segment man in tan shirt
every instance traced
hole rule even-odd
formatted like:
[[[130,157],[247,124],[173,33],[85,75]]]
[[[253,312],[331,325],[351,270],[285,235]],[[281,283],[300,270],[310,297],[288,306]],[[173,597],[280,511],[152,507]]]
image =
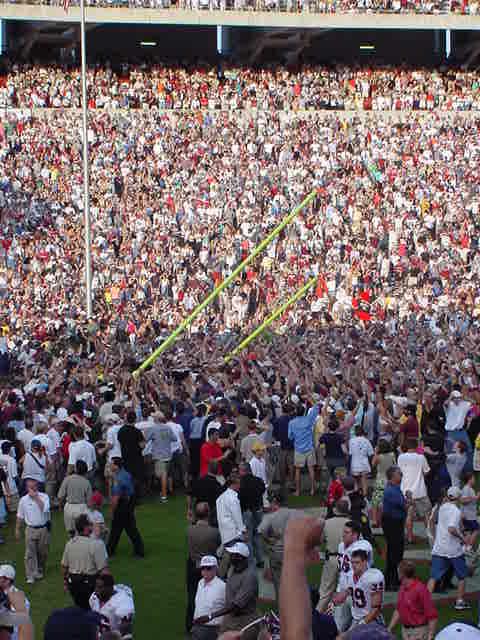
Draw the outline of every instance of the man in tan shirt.
[[[323,568],[321,581],[319,589],[319,601],[316,609],[321,613],[324,613],[337,586],[339,569],[338,562],[338,547],[342,540],[343,530],[346,523],[350,520],[349,511],[349,505],[347,500],[341,499],[335,503],[333,517],[329,518],[325,520],[324,533],[326,552],[326,557]]]
[[[92,493],[92,489],[90,481],[86,477],[88,470],[86,462],[82,460],[77,460],[75,467],[75,472],[71,475],[67,475],[64,479],[57,494],[61,505],[65,502],[64,511],[64,521],[67,532],[73,535],[75,530],[75,521],[78,516],[88,512],[88,506]]]
[[[201,578],[200,561],[203,556],[215,556],[221,541],[218,529],[209,525],[209,516],[210,512],[208,503],[204,502],[198,502],[195,509],[196,523],[189,525],[187,534],[189,555],[187,561],[187,594],[186,631],[190,632],[192,627],[196,592]]]
[[[76,605],[87,610],[89,609],[89,599],[95,588],[95,582],[97,575],[107,566],[108,557],[104,541],[90,536],[94,527],[86,514],[82,514],[77,519],[75,523],[77,535],[66,544],[61,562],[64,578],[65,590],[69,590]]]

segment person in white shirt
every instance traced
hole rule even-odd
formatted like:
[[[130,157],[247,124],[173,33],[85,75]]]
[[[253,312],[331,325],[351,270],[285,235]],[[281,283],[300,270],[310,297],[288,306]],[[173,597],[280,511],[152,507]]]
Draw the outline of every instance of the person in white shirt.
[[[24,592],[15,587],[14,583],[16,573],[14,567],[8,564],[0,565],[0,589],[8,596],[10,604],[11,610],[19,614],[25,614],[28,616],[30,613],[30,603]],[[13,626],[13,632],[10,640],[19,640],[19,631],[20,625]],[[26,637],[25,633],[26,629],[25,625],[22,625],[22,639]]]
[[[398,457],[398,466],[402,473],[401,490],[406,498],[410,500],[410,505],[408,509],[406,522],[407,538],[411,544],[413,541],[413,524],[415,517],[423,520],[427,530],[428,527],[428,517],[432,508],[428,495],[425,480],[425,475],[431,470],[424,455],[417,452],[417,441],[409,438],[406,443],[407,451]]]
[[[6,441],[1,444],[0,465],[4,470],[7,477],[6,486],[7,491],[5,496],[7,505],[8,511],[16,513],[18,506],[19,498],[17,480],[18,482],[18,469],[16,461],[10,453],[13,446],[11,442]]]
[[[463,475],[464,485],[461,494],[460,500],[462,516],[462,525],[466,540],[465,552],[472,552],[480,527],[477,516],[477,509],[480,498],[480,493],[476,493],[474,489],[475,485],[475,474],[472,472],[468,472]]]
[[[87,463],[88,472],[87,477],[92,482],[94,478],[96,463],[96,454],[95,447],[85,439],[84,431],[81,426],[77,426],[73,431],[74,441],[70,445],[69,450],[68,469],[68,473],[73,473],[77,460],[83,460]]]
[[[223,553],[219,571],[219,577],[225,577],[230,565],[230,553],[224,548],[237,541],[246,539],[246,527],[243,520],[238,492],[240,488],[240,478],[238,474],[234,472],[229,479],[229,486],[219,497],[216,502],[218,527],[223,548]]]
[[[466,418],[472,404],[462,398],[460,391],[454,390],[451,394],[449,399],[444,405],[446,420],[445,427],[447,439],[447,453],[452,450],[455,442],[460,441],[465,443],[467,451],[467,457],[469,464],[472,464],[473,455],[473,451],[470,439],[464,427]]]
[[[16,539],[20,541],[21,528],[23,523],[25,527],[25,539],[26,543],[25,566],[26,580],[28,584],[33,584],[37,578],[42,580],[48,556],[50,537],[49,531],[50,527],[50,503],[48,495],[39,491],[37,481],[32,479],[26,479],[26,494],[20,499],[17,512],[16,533]]]
[[[26,453],[20,462],[23,464],[22,480],[25,482],[28,478],[35,480],[39,483],[39,489],[44,492],[45,488],[46,476],[46,470],[48,462],[44,449],[42,447],[40,440],[34,438],[31,443],[31,450]]]
[[[95,590],[91,597],[89,602],[91,610],[100,614],[102,618],[102,626],[105,630],[118,631],[123,636],[131,633],[135,609],[132,589],[125,585],[115,585],[113,576],[109,573],[100,573],[96,581]]]
[[[106,493],[110,498],[111,480],[112,476],[111,465],[111,460],[114,458],[121,458],[121,447],[118,438],[118,433],[122,426],[121,418],[116,414],[107,414],[104,419],[104,423],[107,427],[105,444],[103,448],[99,449],[99,453],[106,453],[106,462],[104,472]]]
[[[56,506],[56,494],[62,467],[61,436],[64,430],[63,423],[54,417],[50,419],[50,427],[44,436],[45,445],[48,462],[48,467],[46,471],[46,492],[50,497],[52,504]]]
[[[223,616],[219,616],[214,619],[211,617],[213,613],[222,610],[225,606],[226,583],[217,576],[218,562],[214,556],[203,556],[200,561],[200,567],[202,578],[199,582],[195,599],[195,603],[194,618],[192,632],[192,640],[217,640],[219,629],[223,621]]]
[[[368,551],[361,549],[356,549],[351,553],[352,571],[348,576],[344,590],[334,596],[334,603],[341,604],[345,602],[349,596],[351,597],[352,623],[351,628],[360,624],[368,624],[375,621],[382,622],[381,611],[383,602],[384,584],[384,577],[381,571],[375,568],[370,568]]]
[[[165,407],[163,411],[166,426],[170,427],[175,436],[176,441],[171,443],[171,459],[169,465],[169,484],[170,492],[173,493],[174,487],[179,485],[184,487],[188,486],[188,462],[187,458],[188,454],[188,450],[184,435],[182,426],[172,420],[173,413],[170,407]]]
[[[438,514],[438,523],[436,528],[435,539],[432,551],[431,577],[428,583],[429,592],[433,593],[437,581],[441,579],[451,566],[458,580],[457,595],[455,610],[464,610],[471,607],[464,599],[465,589],[465,579],[468,574],[468,570],[465,558],[463,545],[467,542],[461,530],[461,512],[458,505],[462,492],[456,487],[449,487],[447,494],[448,500],[440,508]]]
[[[365,436],[362,428],[359,424],[355,429],[355,436],[349,440],[348,452],[351,457],[351,473],[355,480],[357,489],[361,488],[364,496],[367,496],[368,488],[368,476],[371,471],[371,466],[370,461],[375,453],[371,443]]]
[[[371,545],[368,541],[361,538],[361,524],[354,521],[348,521],[343,527],[342,542],[339,544],[337,553],[339,573],[337,592],[342,592],[346,590],[350,578],[353,574],[352,557],[353,552],[357,550],[362,550],[367,553],[369,560],[368,566],[371,566],[373,561],[373,549]],[[335,622],[339,631],[342,632],[349,628],[351,624],[352,618],[351,602],[347,600],[337,603],[334,600],[335,607],[334,614]]]
[[[23,446],[24,452],[27,452],[31,450],[31,443],[35,436],[33,432],[33,425],[31,419],[27,419],[25,423],[25,427],[20,431],[19,431],[17,435],[17,439],[21,442]]]

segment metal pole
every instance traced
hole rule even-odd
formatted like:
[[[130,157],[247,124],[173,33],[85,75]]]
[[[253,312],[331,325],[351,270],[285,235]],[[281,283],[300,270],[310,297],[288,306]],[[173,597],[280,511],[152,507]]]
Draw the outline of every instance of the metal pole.
[[[290,298],[278,308],[259,326],[234,349],[224,358],[226,364],[227,363],[245,348],[257,337],[263,333],[268,327],[268,326],[284,313],[287,309],[305,295],[310,288],[315,285],[318,279],[315,275]]]
[[[168,347],[174,343],[179,335],[185,331],[185,330],[210,303],[220,295],[236,278],[280,233],[298,214],[301,210],[309,204],[317,195],[317,190],[314,190],[282,220],[276,228],[263,240],[254,249],[250,255],[245,258],[223,282],[211,292],[203,302],[198,305],[195,309],[170,335],[132,374],[134,378],[138,378],[141,372],[153,363]]]
[[[92,269],[91,246],[91,228],[89,186],[89,161],[88,138],[88,120],[87,116],[88,102],[87,89],[86,66],[86,47],[85,24],[85,1],[81,0],[80,4],[81,12],[81,63],[82,85],[82,110],[83,132],[83,176],[84,198],[84,229],[85,251],[85,273],[86,295],[86,311],[88,320],[92,317]]]

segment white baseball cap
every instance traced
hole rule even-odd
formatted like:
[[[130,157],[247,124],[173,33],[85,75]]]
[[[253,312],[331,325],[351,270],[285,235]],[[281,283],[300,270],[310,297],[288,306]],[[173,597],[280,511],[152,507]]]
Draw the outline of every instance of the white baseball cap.
[[[4,565],[0,565],[0,577],[3,577],[9,579],[13,581],[15,578],[15,574],[16,576],[15,570],[13,566],[6,564],[2,564]]]
[[[461,496],[461,491],[458,487],[452,486],[448,489],[447,494],[447,496],[452,499],[459,499]]]
[[[215,556],[207,555],[201,558],[200,563],[200,568],[207,567],[218,567],[218,562]]]
[[[227,546],[227,551],[231,554],[237,554],[247,558],[249,557],[250,553],[249,547],[244,543],[242,542],[238,542],[233,545],[228,547]]]
[[[455,622],[442,629],[436,636],[435,640],[480,640],[480,630],[473,626],[464,623],[460,623]]]

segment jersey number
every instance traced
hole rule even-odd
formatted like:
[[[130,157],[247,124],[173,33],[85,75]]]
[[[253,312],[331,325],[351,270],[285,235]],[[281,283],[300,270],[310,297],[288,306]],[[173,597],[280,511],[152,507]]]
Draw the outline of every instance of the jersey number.
[[[341,572],[349,573],[350,569],[350,561],[349,557],[345,554],[342,558],[339,558],[339,568]]]
[[[365,595],[362,589],[358,588],[354,589],[350,588],[350,594],[352,598],[353,606],[357,608],[362,609],[366,607],[367,603]]]

